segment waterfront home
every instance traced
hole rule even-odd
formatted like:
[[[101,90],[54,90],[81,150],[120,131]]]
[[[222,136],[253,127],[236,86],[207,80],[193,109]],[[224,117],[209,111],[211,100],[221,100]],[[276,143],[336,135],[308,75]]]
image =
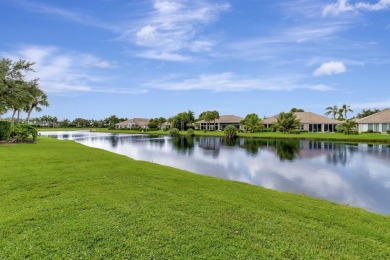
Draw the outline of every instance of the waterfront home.
[[[149,120],[150,119],[140,118],[134,118],[115,124],[116,129],[129,129],[137,127],[140,128],[144,129],[148,128]]]
[[[223,115],[219,117],[221,118],[215,120],[215,122],[213,121],[207,122],[204,120],[198,121],[200,131],[201,130],[219,130],[223,131],[226,127],[226,126],[231,125],[235,126],[237,129],[241,129],[240,123],[244,118],[238,116],[232,115]]]
[[[363,118],[356,120],[358,124],[358,131],[361,132],[365,132],[369,131],[386,133],[390,128],[390,107],[379,112]]]
[[[315,132],[336,132],[336,126],[343,122],[333,119],[317,114],[310,112],[295,112],[294,114],[300,121],[300,126],[298,130],[302,131]],[[277,121],[277,115],[264,119],[263,122],[266,128],[271,128]]]

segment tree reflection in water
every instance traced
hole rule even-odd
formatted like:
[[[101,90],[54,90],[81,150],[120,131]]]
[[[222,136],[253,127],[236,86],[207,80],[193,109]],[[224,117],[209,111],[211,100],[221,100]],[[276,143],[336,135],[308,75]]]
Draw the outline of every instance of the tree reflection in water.
[[[178,137],[172,138],[172,144],[174,148],[176,148],[177,151],[182,154],[186,154],[190,155],[193,153],[194,147],[194,138],[189,136],[184,137],[182,136],[180,137]]]

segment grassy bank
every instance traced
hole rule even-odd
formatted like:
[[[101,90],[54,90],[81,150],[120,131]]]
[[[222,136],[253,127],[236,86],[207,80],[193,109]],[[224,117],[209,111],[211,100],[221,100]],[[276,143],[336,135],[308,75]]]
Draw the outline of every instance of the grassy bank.
[[[277,192],[250,185],[193,174],[183,171],[150,163],[137,161],[98,149],[89,148],[73,142],[41,138],[37,144],[0,145],[0,198],[1,202],[0,219],[0,259],[13,258],[83,258],[87,259],[126,258],[183,258],[256,259],[265,258],[336,258],[345,259],[362,258],[383,259],[390,258],[390,217],[299,195]]]
[[[356,135],[347,135],[340,133],[311,133],[289,134],[282,133],[276,132],[261,132],[259,133],[239,133],[238,136],[241,137],[254,137],[272,139],[297,139],[320,140],[336,141],[357,142],[387,143],[390,143],[390,134],[367,133],[363,133]],[[136,134],[143,133],[135,130],[119,130],[97,129],[91,129],[91,131],[98,132],[123,133]],[[221,131],[195,131],[195,136],[224,136],[224,133]],[[167,135],[170,132],[156,131],[146,132],[152,134],[163,134]],[[186,135],[187,131],[181,131],[181,135]]]

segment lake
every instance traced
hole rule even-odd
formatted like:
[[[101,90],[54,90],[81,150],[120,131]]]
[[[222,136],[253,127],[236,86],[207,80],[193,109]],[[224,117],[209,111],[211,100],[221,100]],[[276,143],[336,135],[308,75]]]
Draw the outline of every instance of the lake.
[[[362,208],[371,211],[390,215],[390,146],[381,144],[352,144],[323,141],[297,140],[271,140],[255,138],[239,138],[233,141],[218,137],[189,137],[173,138],[166,136],[134,135],[122,134],[96,133],[85,131],[79,131],[57,132],[40,132],[40,135],[76,141],[81,144],[110,151],[119,154],[125,155],[134,159],[147,161],[169,166],[205,175],[252,184],[275,190],[304,194],[314,197]]]

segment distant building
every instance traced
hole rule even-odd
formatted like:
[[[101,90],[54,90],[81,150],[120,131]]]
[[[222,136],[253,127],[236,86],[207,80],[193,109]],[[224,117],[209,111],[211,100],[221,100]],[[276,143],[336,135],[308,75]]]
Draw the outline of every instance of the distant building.
[[[300,121],[300,126],[298,130],[312,132],[336,132],[336,126],[343,122],[333,119],[320,115],[310,112],[295,112],[294,114]],[[277,115],[264,119],[263,122],[267,128],[272,127],[277,121]]]
[[[199,125],[199,129],[202,130],[219,130],[223,131],[226,127],[226,126],[231,125],[235,126],[237,129],[241,129],[240,123],[244,118],[238,116],[230,115],[223,115],[219,117],[221,118],[214,120],[216,121],[207,122],[203,120],[197,122]]]
[[[386,133],[388,129],[389,131],[390,129],[390,107],[379,112],[363,118],[356,120],[358,124],[358,131],[361,132],[366,132],[369,130],[371,130],[375,132],[379,132]]]
[[[136,127],[142,128],[144,129],[148,128],[149,120],[150,119],[140,118],[134,118],[115,124],[116,129],[130,129]]]

